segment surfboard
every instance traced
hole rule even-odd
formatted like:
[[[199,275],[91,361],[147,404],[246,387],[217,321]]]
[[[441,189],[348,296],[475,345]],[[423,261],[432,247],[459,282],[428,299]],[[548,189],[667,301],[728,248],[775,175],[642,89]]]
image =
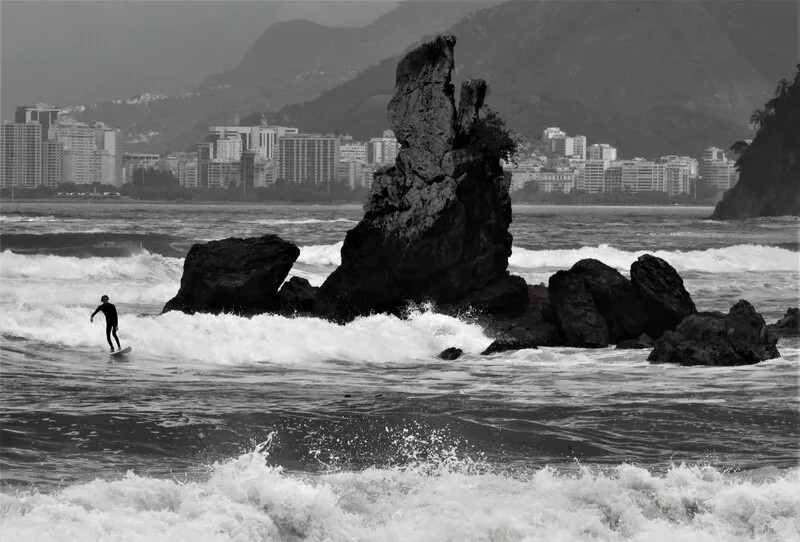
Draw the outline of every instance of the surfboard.
[[[129,353],[133,350],[130,346],[128,346],[123,349],[115,351],[110,353],[111,356],[116,356]]]

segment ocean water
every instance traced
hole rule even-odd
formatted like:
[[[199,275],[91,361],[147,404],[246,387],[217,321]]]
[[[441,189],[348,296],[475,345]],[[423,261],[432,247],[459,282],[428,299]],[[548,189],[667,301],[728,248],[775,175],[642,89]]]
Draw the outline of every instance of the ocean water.
[[[800,340],[780,340],[781,358],[748,367],[714,368],[650,365],[646,352],[552,348],[479,356],[492,339],[478,325],[437,314],[433,306],[414,307],[404,320],[382,315],[361,318],[344,326],[303,318],[158,314],[164,303],[178,291],[184,256],[193,243],[233,236],[277,234],[302,247],[293,272],[319,286],[338,263],[341,241],[362,215],[359,206],[251,206],[70,203],[2,205],[0,241],[0,537],[3,541],[128,540],[489,541],[685,541],[800,540],[799,376]],[[775,218],[738,222],[710,222],[708,208],[522,207],[514,207],[512,271],[534,284],[588,256],[627,272],[637,256],[648,251],[668,260],[680,273],[700,310],[726,310],[741,297],[750,301],[769,323],[799,303],[800,261],[797,218]],[[102,317],[88,322],[103,293],[120,311],[119,337],[134,350],[122,360],[108,356]],[[436,355],[451,345],[466,351],[459,361],[440,361]]]

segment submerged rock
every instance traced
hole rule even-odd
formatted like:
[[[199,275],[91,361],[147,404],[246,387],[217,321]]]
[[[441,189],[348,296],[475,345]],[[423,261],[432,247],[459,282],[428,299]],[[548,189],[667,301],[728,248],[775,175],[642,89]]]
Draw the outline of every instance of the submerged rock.
[[[664,260],[648,254],[640,256],[631,266],[631,281],[634,292],[641,303],[647,318],[645,332],[654,339],[658,339],[666,330],[675,330],[679,323],[688,316],[697,312],[695,305],[690,295],[685,288],[682,279],[675,269]]]
[[[451,361],[459,358],[464,352],[460,349],[455,347],[451,347],[446,349],[439,354],[439,359]]]
[[[538,349],[537,344],[532,340],[521,339],[510,337],[505,337],[495,340],[480,354],[485,356],[501,352],[512,351],[527,349]]]
[[[348,232],[341,251],[341,264],[328,278],[319,290],[317,314],[343,322],[370,312],[400,313],[408,303],[431,301],[451,309],[470,308],[480,313],[516,313],[525,310],[524,282],[506,274],[513,239],[507,230],[511,221],[511,204],[508,192],[509,178],[504,174],[498,154],[493,154],[473,129],[486,93],[485,82],[466,80],[461,91],[460,111],[456,111],[452,81],[454,36],[440,36],[408,53],[397,66],[395,94],[388,107],[389,121],[401,145],[396,164],[376,172],[372,189],[364,205],[364,218]]]
[[[777,338],[770,333],[762,317],[748,301],[741,300],[732,307],[727,315],[719,312],[708,312],[691,314],[677,326],[676,331],[667,331],[657,340],[648,360],[655,363],[674,363],[684,365],[707,365],[724,366],[747,365],[774,358],[780,355],[776,347]]]
[[[177,295],[164,306],[161,314],[175,310],[191,314],[198,312],[207,313],[233,313],[243,315],[253,315],[276,310],[279,305],[277,292],[300,253],[299,248],[275,235],[266,235],[261,237],[247,238],[231,238],[193,245],[185,259],[181,285]]]
[[[773,324],[767,325],[770,333],[780,338],[789,337],[800,337],[800,308],[789,308],[786,312],[783,318],[782,318]]]
[[[642,335],[637,338],[633,339],[629,339],[619,342],[616,347],[618,349],[644,349],[653,348],[654,342],[648,335],[643,333]]]

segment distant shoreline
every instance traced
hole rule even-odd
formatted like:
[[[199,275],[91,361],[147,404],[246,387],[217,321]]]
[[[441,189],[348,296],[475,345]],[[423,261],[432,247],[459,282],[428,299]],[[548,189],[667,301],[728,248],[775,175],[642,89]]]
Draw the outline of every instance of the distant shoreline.
[[[0,198],[0,203],[4,204],[19,203],[55,203],[59,204],[82,203],[93,203],[121,205],[126,204],[188,205],[196,205],[200,206],[215,205],[242,206],[332,206],[361,206],[362,202],[348,201],[295,202],[291,201],[266,201],[262,202],[232,201],[162,200],[143,200],[124,198],[86,198],[16,198],[12,200],[8,198]],[[517,207],[523,206],[532,207],[608,207],[631,208],[645,207],[662,208],[704,208],[713,209],[715,205],[707,203],[687,204],[642,204],[598,203],[585,204],[577,203],[540,203],[516,202],[512,201],[512,206]]]

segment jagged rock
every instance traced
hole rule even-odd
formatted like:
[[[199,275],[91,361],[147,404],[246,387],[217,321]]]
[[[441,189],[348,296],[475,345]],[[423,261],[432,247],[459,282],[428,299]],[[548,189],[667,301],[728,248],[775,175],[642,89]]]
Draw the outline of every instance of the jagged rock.
[[[647,316],[647,325],[644,331],[654,339],[658,339],[666,330],[675,330],[679,323],[688,316],[697,312],[695,305],[685,288],[682,279],[674,268],[662,259],[645,253],[636,260],[631,267],[631,281],[633,289],[640,302]]]
[[[738,145],[736,150],[742,150],[737,165],[740,175],[737,184],[725,193],[722,200],[717,204],[710,218],[718,220],[787,215],[800,215],[800,138],[797,133],[800,122],[800,63],[793,83],[779,86],[775,97],[769,101],[764,109],[756,112],[760,128],[750,145]]]
[[[283,284],[278,293],[278,298],[280,310],[282,314],[292,315],[297,314],[310,314],[313,310],[318,288],[311,286],[307,279],[294,276]]]
[[[451,347],[446,349],[439,354],[439,359],[451,361],[459,358],[463,353],[462,349]]]
[[[388,107],[390,124],[401,147],[401,161],[407,165],[402,172],[409,174],[413,173],[423,179],[433,182],[442,179],[441,160],[445,153],[453,148],[457,134],[454,89],[451,83],[451,75],[454,65],[453,48],[456,41],[454,36],[440,36],[410,51],[398,64],[396,72],[396,91]]]
[[[796,337],[800,336],[800,308],[788,308],[783,318],[774,323],[769,325],[768,328],[771,334],[780,338],[789,337]]]
[[[609,344],[609,336],[608,325],[596,306],[582,275],[568,271],[559,271],[549,278],[549,288],[550,304],[554,311],[556,319],[566,338],[567,346],[595,348],[604,347]]]
[[[616,347],[618,349],[646,349],[653,348],[654,342],[648,335],[644,333],[635,339],[629,339],[619,342]]]
[[[480,355],[490,355],[496,353],[508,351],[513,351],[525,349],[538,349],[537,344],[531,340],[518,339],[506,337],[494,340]]]
[[[507,229],[511,221],[511,204],[508,192],[509,179],[504,173],[498,157],[478,139],[462,136],[459,132],[451,79],[455,38],[440,36],[408,53],[398,65],[395,95],[388,107],[390,124],[402,146],[395,165],[376,172],[371,192],[364,205],[364,216],[357,226],[348,232],[341,251],[342,262],[320,288],[316,313],[342,322],[370,312],[400,313],[408,303],[431,301],[439,305],[458,307],[470,304],[476,312],[524,311],[524,295],[507,308],[507,302],[490,298],[494,293],[506,300],[509,288],[522,293],[521,287],[506,273],[513,240]],[[470,90],[461,100],[463,122],[471,127],[485,94],[485,84],[471,81],[466,87]]]
[[[719,312],[708,312],[691,314],[678,325],[676,331],[667,331],[657,341],[647,360],[656,363],[675,363],[683,365],[705,365],[728,366],[753,364],[780,356],[776,347],[777,337],[771,335],[761,315],[746,300],[741,300],[732,307],[727,315]]]
[[[231,238],[193,245],[184,261],[184,269],[178,294],[165,305],[162,313],[177,310],[190,314],[198,312],[215,313],[229,312],[242,315],[253,315],[275,310],[278,306],[277,292],[300,253],[297,246],[274,235],[266,235],[261,237],[247,238]]]

